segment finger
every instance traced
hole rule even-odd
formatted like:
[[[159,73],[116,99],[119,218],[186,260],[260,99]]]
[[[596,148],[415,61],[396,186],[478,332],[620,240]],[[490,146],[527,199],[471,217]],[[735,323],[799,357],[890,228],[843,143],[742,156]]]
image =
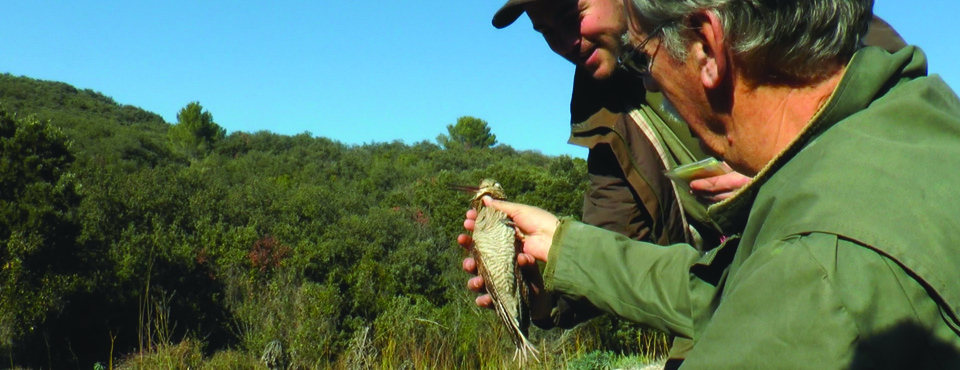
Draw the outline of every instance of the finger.
[[[508,216],[515,219],[518,214],[522,212],[522,208],[524,205],[519,204],[501,200],[496,200],[489,196],[484,196],[482,199],[484,205],[499,210],[503,212]]]
[[[485,293],[486,291],[484,285],[483,279],[480,277],[473,277],[467,281],[467,286],[469,290],[480,293]]]
[[[718,202],[729,198],[733,196],[737,192],[727,192],[723,193],[717,194],[711,197],[710,196],[710,200],[714,202]]]
[[[734,196],[737,192],[736,190],[723,192],[714,192],[692,191],[691,189],[691,193],[697,197],[699,201],[709,203],[713,203],[721,201]]]
[[[459,236],[458,234],[457,240],[458,244],[465,248],[465,249],[469,250],[472,248],[473,240],[472,242],[472,237],[469,235],[464,234],[460,234]]]
[[[514,229],[522,233],[526,233],[525,228],[530,227],[529,225],[521,225],[524,218],[523,214],[525,207],[532,208],[531,206],[500,200],[496,200],[489,196],[484,196],[482,200],[486,206],[496,209],[503,212],[512,220]],[[525,211],[528,213],[531,211]]]
[[[732,172],[726,174],[695,180],[690,182],[690,187],[692,191],[714,195],[723,193],[732,192],[746,185],[752,179],[737,172]]]
[[[462,266],[464,271],[472,274],[476,275],[476,263],[474,259],[472,258],[465,258],[463,261]]]
[[[716,177],[710,177],[708,178],[698,179],[690,182],[690,190],[696,194],[713,194],[718,192],[723,191],[718,184],[719,179]]]
[[[710,204],[716,203],[733,196],[736,192],[727,192],[725,193],[714,194],[694,193],[694,194],[701,203]]]
[[[469,231],[471,231],[471,232],[475,230],[475,220],[473,219],[466,219],[463,224],[464,228]]]
[[[536,292],[539,293],[539,287],[543,286],[543,282],[541,273],[534,257],[525,253],[520,253],[518,256],[518,264],[522,270],[522,274],[527,281]]]
[[[521,268],[525,268],[531,266],[537,267],[536,260],[532,255],[525,253],[519,253],[517,256],[517,260],[518,264]]]
[[[694,194],[698,199],[700,201],[707,204],[716,203],[725,200],[734,196],[737,194],[737,190],[732,191],[724,192],[712,194],[700,193],[694,192]]]
[[[466,214],[466,218],[468,219],[475,220],[477,216],[477,211],[473,209],[469,209]]]
[[[494,308],[493,303],[492,297],[490,295],[486,294],[487,295],[482,295],[476,298],[475,302],[477,306],[484,308],[492,309]]]
[[[483,201],[485,205],[503,212],[516,223],[516,227],[525,232],[531,227],[538,228],[545,226],[540,223],[550,224],[550,222],[556,223],[556,216],[549,212],[534,206],[518,203],[514,203],[502,200],[497,200],[485,195]]]

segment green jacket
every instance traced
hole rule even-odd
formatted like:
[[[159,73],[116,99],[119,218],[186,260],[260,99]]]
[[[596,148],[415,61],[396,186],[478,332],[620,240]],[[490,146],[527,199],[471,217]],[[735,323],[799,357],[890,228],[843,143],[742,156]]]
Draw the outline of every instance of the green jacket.
[[[889,365],[905,351],[931,361],[959,361],[960,337],[960,227],[956,227],[960,201],[953,190],[960,180],[960,101],[938,76],[926,77],[926,59],[919,49],[908,47],[893,55],[870,46],[856,53],[831,99],[797,139],[735,197],[710,207],[709,214],[731,239],[705,254],[685,243],[666,247],[640,242],[581,223],[564,220],[558,228],[544,274],[546,288],[572,301],[584,301],[606,311],[695,341],[683,368],[838,368]]]

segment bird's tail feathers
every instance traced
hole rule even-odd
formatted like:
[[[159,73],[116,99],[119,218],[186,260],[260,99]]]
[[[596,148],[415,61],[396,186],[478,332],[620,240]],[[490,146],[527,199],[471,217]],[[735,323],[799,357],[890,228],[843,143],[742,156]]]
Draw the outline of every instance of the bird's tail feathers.
[[[528,356],[531,357],[538,363],[540,362],[538,356],[539,356],[539,352],[525,336],[520,335],[519,338],[522,342],[522,344],[517,346],[515,351],[514,360],[519,362],[521,364],[528,362]]]
[[[507,324],[507,328],[516,347],[514,359],[524,363],[528,361],[528,356],[532,357],[535,361],[539,362],[538,355],[540,354],[527,337],[525,328],[520,325],[518,318],[508,313],[506,309],[500,305],[496,305],[496,310],[502,321]]]

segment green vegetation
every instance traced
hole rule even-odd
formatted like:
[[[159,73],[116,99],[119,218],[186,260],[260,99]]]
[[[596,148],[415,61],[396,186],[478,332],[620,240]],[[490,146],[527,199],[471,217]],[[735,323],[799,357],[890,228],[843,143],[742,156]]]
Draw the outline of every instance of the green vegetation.
[[[492,134],[487,122],[478,118],[467,116],[459,117],[456,124],[450,124],[446,126],[448,134],[442,134],[437,136],[437,141],[444,149],[481,148],[489,148],[497,144],[496,135]]]
[[[22,368],[183,369],[512,368],[513,348],[492,313],[476,308],[459,265],[465,253],[455,244],[469,197],[446,189],[452,184],[474,184],[484,177],[498,178],[515,201],[535,204],[560,215],[578,215],[585,183],[585,161],[566,157],[550,157],[497,145],[482,119],[483,135],[456,136],[457,126],[447,128],[456,145],[381,143],[353,146],[305,134],[286,136],[266,132],[225,134],[198,102],[188,103],[172,126],[157,115],[117,103],[99,93],[58,83],[0,74],[0,350],[0,367]],[[665,339],[607,317],[573,330],[532,331],[532,338],[543,354],[539,368],[590,367],[590,363],[624,364],[614,356],[661,356]]]
[[[168,135],[171,145],[176,148],[187,153],[192,157],[196,157],[207,152],[219,141],[225,137],[225,130],[214,122],[212,114],[204,109],[198,102],[191,102],[177,114],[177,124],[169,128]]]

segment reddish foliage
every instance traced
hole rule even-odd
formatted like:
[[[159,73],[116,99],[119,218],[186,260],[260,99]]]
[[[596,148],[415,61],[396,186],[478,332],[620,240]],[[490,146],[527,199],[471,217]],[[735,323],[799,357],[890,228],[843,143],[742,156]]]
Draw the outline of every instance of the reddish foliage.
[[[199,265],[203,265],[209,262],[210,257],[206,249],[202,249],[197,253],[196,260],[197,264]]]
[[[429,221],[429,216],[422,211],[422,210],[418,208],[415,213],[414,216],[415,221],[422,225],[426,225],[429,224],[430,220]]]
[[[279,244],[276,239],[269,235],[266,235],[254,243],[248,255],[251,265],[255,268],[263,272],[279,267],[283,260],[292,253],[292,249],[286,246]]]

